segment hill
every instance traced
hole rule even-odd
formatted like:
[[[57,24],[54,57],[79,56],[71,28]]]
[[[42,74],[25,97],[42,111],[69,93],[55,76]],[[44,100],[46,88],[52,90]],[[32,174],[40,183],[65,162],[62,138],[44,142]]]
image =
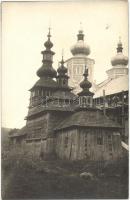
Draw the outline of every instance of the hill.
[[[13,129],[9,128],[2,127],[1,130],[1,143],[2,149],[7,149],[9,144],[9,137],[8,136],[9,132]]]

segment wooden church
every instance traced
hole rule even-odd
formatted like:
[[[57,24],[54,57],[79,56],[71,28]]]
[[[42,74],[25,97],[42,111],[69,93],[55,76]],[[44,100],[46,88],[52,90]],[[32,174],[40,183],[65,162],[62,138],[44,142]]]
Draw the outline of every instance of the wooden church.
[[[121,155],[122,150],[121,145],[121,138],[120,134],[122,129],[118,123],[108,118],[103,112],[93,104],[93,93],[89,91],[92,85],[88,80],[88,70],[85,65],[83,81],[80,84],[82,91],[76,95],[73,93],[73,89],[68,85],[69,76],[67,74],[67,69],[64,65],[63,57],[56,72],[52,65],[54,52],[50,49],[54,46],[50,39],[51,35],[49,29],[48,40],[44,44],[45,50],[41,52],[43,56],[42,65],[37,72],[39,79],[30,90],[30,101],[28,113],[26,117],[26,126],[17,132],[13,132],[9,135],[12,148],[18,147],[24,150],[25,149],[29,154],[43,158],[56,156],[57,158],[69,160],[113,160],[118,159]]]

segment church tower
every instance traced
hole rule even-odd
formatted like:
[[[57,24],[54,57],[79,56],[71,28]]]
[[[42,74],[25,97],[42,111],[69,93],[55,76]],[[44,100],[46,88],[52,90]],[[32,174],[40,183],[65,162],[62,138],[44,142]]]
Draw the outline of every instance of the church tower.
[[[57,70],[58,74],[57,76],[57,80],[58,88],[62,90],[63,91],[69,91],[72,89],[68,86],[68,82],[69,76],[67,74],[67,69],[64,65],[63,55],[62,57],[62,61],[61,59],[60,65]]]
[[[128,67],[127,69],[128,61],[128,57],[124,56],[123,53],[123,48],[122,43],[120,38],[119,37],[119,41],[117,45],[117,52],[116,56],[114,56],[111,60],[112,68],[106,71],[106,72],[108,76],[108,78],[112,79],[120,77],[128,74]]]
[[[77,35],[77,43],[71,47],[71,52],[73,56],[73,57],[69,58],[71,59],[66,60],[66,62],[68,70],[68,74],[70,78],[69,83],[70,86],[74,88],[74,93],[78,93],[81,90],[79,86],[79,82],[83,81],[82,80],[82,75],[84,72],[84,66],[86,65],[88,68],[88,78],[91,83],[92,81],[92,88],[93,86],[93,74],[95,61],[92,59],[88,58],[88,56],[90,53],[90,48],[84,41],[84,34],[82,29],[80,27],[80,29]]]
[[[50,28],[49,31],[48,36],[47,34],[48,39],[44,44],[44,45],[46,49],[40,53],[43,55],[42,66],[38,69],[37,74],[37,75],[39,78],[39,79],[35,84],[30,90],[31,92],[29,112],[34,107],[39,105],[41,103],[41,99],[47,98],[45,97],[48,96],[52,96],[55,91],[56,91],[57,87],[57,82],[53,79],[56,78],[57,73],[53,67],[52,66],[53,60],[53,56],[55,53],[50,49],[53,47],[53,43],[50,40],[51,35],[50,34]]]

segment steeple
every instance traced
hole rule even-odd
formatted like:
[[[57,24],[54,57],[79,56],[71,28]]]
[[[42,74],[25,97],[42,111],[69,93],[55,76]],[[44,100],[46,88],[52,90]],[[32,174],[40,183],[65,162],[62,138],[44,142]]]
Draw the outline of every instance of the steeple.
[[[30,105],[33,106],[37,106],[39,103],[40,102],[39,97],[41,98],[48,96],[52,96],[53,94],[57,89],[57,82],[52,78],[56,78],[57,72],[56,74],[56,70],[52,67],[53,59],[53,55],[55,54],[51,49],[53,46],[53,44],[50,39],[51,35],[50,33],[50,29],[49,27],[49,31],[47,36],[48,38],[44,45],[46,49],[45,50],[41,52],[43,56],[42,65],[39,69],[38,68],[37,74],[40,78],[34,85],[30,90],[31,92],[31,96]]]
[[[90,54],[90,47],[89,46],[85,44],[84,40],[84,36],[83,29],[80,28],[79,32],[78,30],[77,39],[77,43],[71,47],[71,52],[73,55],[74,56],[80,55],[81,56],[86,56]]]
[[[84,40],[84,36],[82,27],[82,23],[80,21],[80,27],[79,31],[77,35],[77,40],[79,41],[80,40]]]
[[[116,66],[120,67],[118,66],[124,66],[125,67],[128,63],[128,58],[127,57],[123,55],[123,46],[121,41],[121,37],[119,37],[119,41],[117,45],[117,49],[116,47],[117,51],[117,55],[112,58],[111,61],[112,66],[116,67]]]
[[[122,46],[121,37],[119,37],[119,41],[117,45],[117,53],[121,52],[122,54],[123,47]]]
[[[107,74],[109,79],[113,79],[118,78],[120,77],[128,74],[128,70],[127,66],[128,62],[128,57],[124,56],[123,53],[123,46],[121,41],[121,37],[119,37],[119,42],[118,40],[116,51],[117,49],[117,53],[111,60],[111,62],[112,68],[106,71]]]
[[[48,77],[55,78],[56,76],[56,72],[53,68],[52,66],[53,60],[53,56],[55,53],[50,49],[53,47],[53,43],[50,40],[51,35],[50,33],[50,29],[49,27],[49,32],[47,36],[48,38],[48,39],[44,44],[44,45],[46,49],[40,53],[43,55],[43,59],[42,61],[43,65],[41,67],[37,72],[37,75],[40,77]]]
[[[62,58],[60,62],[60,65],[57,70],[58,73],[57,78],[58,87],[63,89],[64,90],[71,90],[68,85],[68,81],[69,77],[67,74],[67,69],[64,65],[65,61],[64,63],[63,55],[63,51],[62,54]]]
[[[81,86],[82,90],[80,93],[77,94],[80,96],[91,96],[91,97],[95,94],[91,92],[88,90],[91,88],[92,84],[89,82],[87,76],[88,78],[88,69],[86,68],[86,64],[85,66],[85,70],[83,76],[84,76],[84,80],[80,83],[80,88]]]

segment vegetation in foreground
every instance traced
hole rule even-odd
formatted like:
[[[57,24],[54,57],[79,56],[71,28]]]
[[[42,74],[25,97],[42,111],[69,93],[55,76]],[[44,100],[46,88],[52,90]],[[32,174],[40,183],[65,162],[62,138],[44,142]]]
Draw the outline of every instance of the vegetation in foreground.
[[[10,151],[12,152],[7,151],[2,153],[2,195],[3,199],[45,199],[50,198],[54,199],[73,198],[100,198],[112,198],[121,199],[128,198],[128,161],[126,157],[113,163],[106,163],[103,166],[101,162],[96,163],[94,162],[79,161],[81,162],[70,162],[58,160],[43,160],[29,156],[24,152],[14,151],[16,152]],[[92,177],[81,177],[80,174],[84,172],[88,172],[91,173]]]

